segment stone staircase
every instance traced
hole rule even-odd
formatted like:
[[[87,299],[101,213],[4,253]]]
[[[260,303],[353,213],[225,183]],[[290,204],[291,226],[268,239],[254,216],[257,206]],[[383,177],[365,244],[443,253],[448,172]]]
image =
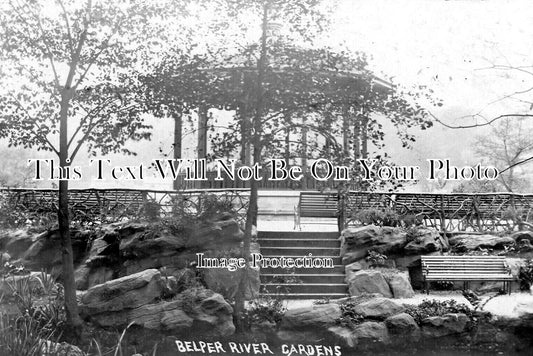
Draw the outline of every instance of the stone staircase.
[[[344,281],[344,267],[341,263],[340,252],[339,232],[308,232],[296,231],[292,232],[260,231],[258,235],[258,241],[261,247],[261,254],[265,257],[305,257],[311,253],[314,257],[327,257],[333,259],[334,268],[295,268],[291,269],[277,268],[261,268],[261,294],[280,295],[288,299],[337,299],[347,296],[347,287]]]

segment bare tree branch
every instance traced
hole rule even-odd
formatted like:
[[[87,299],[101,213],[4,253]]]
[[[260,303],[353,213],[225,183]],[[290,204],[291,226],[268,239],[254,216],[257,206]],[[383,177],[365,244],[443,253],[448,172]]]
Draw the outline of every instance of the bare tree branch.
[[[468,125],[460,125],[456,126],[447,124],[442,121],[429,111],[428,110],[429,115],[437,122],[446,127],[452,129],[460,129],[475,128],[479,127],[488,126],[497,121],[501,119],[508,118],[516,117],[529,118],[533,118],[533,114],[505,114],[497,116],[483,123],[479,123]],[[483,117],[477,114],[475,115],[469,116],[475,119],[476,116]]]

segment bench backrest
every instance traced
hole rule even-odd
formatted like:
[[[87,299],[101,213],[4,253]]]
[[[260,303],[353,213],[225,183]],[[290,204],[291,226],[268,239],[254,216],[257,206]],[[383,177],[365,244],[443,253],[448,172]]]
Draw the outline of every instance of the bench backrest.
[[[462,275],[460,274],[467,275],[509,275],[510,271],[508,267],[504,256],[421,256],[422,268],[423,273],[426,277],[430,277],[433,275]]]
[[[301,217],[338,217],[338,203],[339,199],[337,194],[325,193],[305,192],[301,192],[299,199],[299,211]]]

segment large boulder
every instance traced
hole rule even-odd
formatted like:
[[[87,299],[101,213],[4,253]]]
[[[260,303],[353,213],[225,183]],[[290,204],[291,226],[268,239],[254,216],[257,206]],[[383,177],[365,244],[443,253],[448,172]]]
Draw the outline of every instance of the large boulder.
[[[503,249],[507,245],[511,245],[515,243],[515,241],[512,237],[506,236],[500,236],[484,234],[482,235],[474,235],[465,234],[461,235],[457,235],[450,238],[449,242],[452,247],[458,250],[475,250],[479,248],[486,248]]]
[[[92,287],[81,297],[80,311],[83,315],[90,316],[97,314],[106,313],[139,307],[150,303],[161,297],[165,289],[165,284],[161,279],[161,275],[159,271],[154,269],[150,269],[138,273],[103,283]]]
[[[349,293],[352,296],[358,296],[360,295],[377,293],[389,298],[393,297],[390,287],[382,273],[378,270],[360,270],[346,275],[345,280],[348,285]]]
[[[353,335],[357,341],[358,345],[363,347],[368,346],[373,346],[377,343],[378,344],[386,344],[390,343],[390,337],[385,323],[381,322],[370,321],[366,321],[358,325],[354,328]]]
[[[439,251],[447,250],[448,248],[446,240],[442,238],[439,232],[433,229],[425,228],[420,228],[410,237],[411,241],[407,243],[404,249],[406,253],[418,255]]]
[[[177,251],[182,250],[185,246],[186,238],[163,232],[156,232],[149,230],[142,230],[126,236],[120,241],[120,254],[123,258],[130,259],[138,259],[151,256],[164,254],[165,255],[173,254]]]
[[[335,325],[337,326],[332,326],[328,328],[328,332],[335,342],[345,347],[354,348],[357,344],[357,338],[351,329],[343,326]]]
[[[235,329],[232,317],[233,310],[221,295],[204,288],[193,288],[175,296],[171,301],[162,301],[133,308],[126,308],[116,311],[93,315],[91,320],[101,326],[121,328],[131,323],[146,329],[165,331],[171,331],[175,333],[184,333],[192,330],[203,335],[218,336],[228,336],[234,333]]]
[[[111,243],[102,237],[95,239],[92,243],[85,262],[87,266],[97,267],[105,265],[110,265],[114,263],[118,258],[118,253],[117,244]]]
[[[410,281],[409,274],[407,271],[396,271],[385,273],[384,272],[384,276],[393,294],[394,298],[412,298],[415,294]]]
[[[465,331],[467,324],[469,320],[467,316],[462,313],[449,313],[442,316],[435,316],[426,318],[422,320],[422,333],[425,337],[432,338],[446,336],[448,335],[461,333]]]
[[[18,258],[21,263],[28,268],[34,270],[61,271],[61,240],[58,228],[52,230],[48,230],[32,237],[32,243],[23,252],[18,254]],[[81,262],[87,250],[88,242],[91,237],[91,233],[87,231],[80,231],[75,229],[71,229],[71,238],[73,253],[73,260],[76,265]],[[16,258],[12,253],[11,257]],[[8,249],[9,252],[9,244]]]
[[[18,229],[20,230],[5,230],[0,233],[0,250],[9,254],[11,258],[15,259],[19,258],[22,254],[28,250],[31,245],[35,242],[39,235],[33,235],[29,234],[27,230]]]
[[[341,315],[340,305],[336,303],[328,303],[330,304],[311,305],[313,306],[291,309],[290,309],[284,314],[280,326],[281,329],[290,330],[297,330],[305,328],[326,328],[335,324]]]
[[[385,320],[385,324],[386,324],[390,334],[400,337],[404,337],[406,336],[413,339],[417,339],[420,335],[420,329],[418,325],[412,316],[406,313],[401,313],[389,317]]]
[[[406,233],[399,228],[389,227],[379,227],[374,225],[362,226],[364,227],[348,228],[343,230],[340,237],[341,243],[341,255],[343,258],[343,263],[346,264],[356,261],[365,257],[370,249],[382,254],[387,254],[396,253],[401,251],[406,242]]]
[[[354,306],[354,312],[367,318],[376,319],[382,320],[394,315],[404,312],[405,308],[401,305],[393,300],[386,298],[375,298],[370,300],[362,302]]]

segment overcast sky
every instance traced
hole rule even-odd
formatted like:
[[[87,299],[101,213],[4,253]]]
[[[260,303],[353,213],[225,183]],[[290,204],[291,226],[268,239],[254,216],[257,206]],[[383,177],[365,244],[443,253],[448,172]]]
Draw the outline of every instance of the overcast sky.
[[[459,124],[469,120],[463,116],[479,113],[489,118],[503,113],[528,111],[528,107],[515,100],[499,100],[507,94],[533,86],[533,78],[515,71],[491,69],[492,65],[533,66],[533,0],[340,0],[339,7],[334,16],[330,39],[325,41],[332,46],[342,42],[351,49],[365,52],[371,56],[371,66],[378,75],[391,78],[393,82],[405,85],[426,85],[434,90],[436,96],[443,100],[444,106],[431,111],[440,119],[450,124]],[[411,151],[402,150],[397,140],[390,136],[387,146],[393,157],[403,164],[420,165],[428,158],[452,158],[458,165],[476,162],[471,149],[473,138],[477,135],[487,133],[487,130],[450,130],[438,125],[429,131],[419,131],[417,143]],[[143,154],[138,158],[119,159],[118,163],[152,159],[160,156],[158,148],[170,149],[172,122],[159,120],[154,130],[154,141],[135,144],[136,149]],[[184,144],[185,155],[193,155],[195,140],[190,134]],[[82,159],[78,164],[84,164]]]

